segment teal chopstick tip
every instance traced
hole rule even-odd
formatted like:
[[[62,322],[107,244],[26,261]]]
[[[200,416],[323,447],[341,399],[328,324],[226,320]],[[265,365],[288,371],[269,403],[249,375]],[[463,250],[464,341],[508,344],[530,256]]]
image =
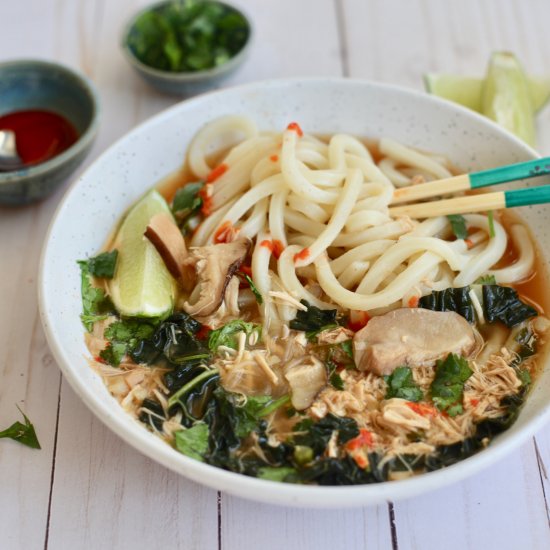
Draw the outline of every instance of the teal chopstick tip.
[[[470,174],[470,184],[472,189],[523,179],[527,179],[538,176],[550,174],[550,157],[548,157],[515,164],[478,172]]]
[[[508,191],[504,191],[506,208],[546,203],[550,202],[550,185],[544,185],[546,186],[541,186],[517,190]]]

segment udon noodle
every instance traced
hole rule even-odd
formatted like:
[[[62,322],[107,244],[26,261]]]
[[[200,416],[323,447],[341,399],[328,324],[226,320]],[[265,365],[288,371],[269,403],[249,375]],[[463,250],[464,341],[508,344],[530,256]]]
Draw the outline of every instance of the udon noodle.
[[[226,469],[272,480],[330,484],[364,483],[394,479],[446,466],[472,455],[513,422],[529,386],[548,324],[542,310],[531,307],[532,296],[518,296],[513,286],[537,275],[535,249],[526,226],[517,221],[505,223],[499,212],[419,220],[408,217],[391,217],[390,206],[395,189],[453,175],[447,159],[382,137],[373,148],[349,134],[336,134],[323,139],[306,133],[294,122],[282,132],[261,132],[253,121],[243,116],[227,116],[204,125],[187,149],[185,186],[169,198],[175,217],[162,223],[178,227],[185,235],[180,244],[151,219],[145,232],[178,282],[175,308],[165,319],[132,319],[149,327],[145,337],[126,342],[118,341],[113,328],[130,322],[114,310],[97,321],[87,339],[95,365],[122,406],[182,453]],[[125,347],[117,365],[107,351],[124,342]],[[194,200],[177,210],[179,192]],[[96,279],[108,296],[113,281]]]

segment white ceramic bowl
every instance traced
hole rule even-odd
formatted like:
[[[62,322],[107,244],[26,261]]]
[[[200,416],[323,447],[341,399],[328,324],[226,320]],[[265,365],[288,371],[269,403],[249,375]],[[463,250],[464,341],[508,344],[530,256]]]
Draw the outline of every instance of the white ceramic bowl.
[[[203,124],[221,115],[238,112],[252,116],[262,129],[283,129],[290,121],[296,121],[309,132],[321,134],[343,132],[374,138],[389,136],[412,146],[446,155],[460,170],[471,171],[533,158],[537,154],[517,139],[489,121],[463,108],[427,95],[395,87],[354,80],[330,79],[304,79],[261,82],[209,94],[179,104],[139,126],[105,152],[68,191],[59,207],[48,232],[42,258],[39,288],[41,317],[50,347],[68,382],[87,405],[110,429],[147,456],[194,481],[247,498],[272,503],[316,507],[350,507],[413,496],[462,479],[493,463],[523,442],[549,418],[550,368],[546,368],[536,383],[518,420],[512,428],[495,439],[489,448],[451,467],[406,480],[351,487],[302,486],[260,480],[221,470],[181,455],[126,414],[108,392],[99,376],[87,364],[84,331],[79,319],[81,305],[79,272],[76,261],[96,253],[123,212],[147,189],[179,167],[190,139]],[[523,212],[544,250],[550,245],[549,209],[533,207]]]

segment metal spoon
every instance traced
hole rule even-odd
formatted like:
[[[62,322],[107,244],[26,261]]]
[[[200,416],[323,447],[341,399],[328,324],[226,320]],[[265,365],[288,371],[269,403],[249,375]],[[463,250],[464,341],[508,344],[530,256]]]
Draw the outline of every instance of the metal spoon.
[[[24,165],[17,151],[16,141],[14,132],[10,130],[0,130],[0,171],[13,171],[23,167]]]

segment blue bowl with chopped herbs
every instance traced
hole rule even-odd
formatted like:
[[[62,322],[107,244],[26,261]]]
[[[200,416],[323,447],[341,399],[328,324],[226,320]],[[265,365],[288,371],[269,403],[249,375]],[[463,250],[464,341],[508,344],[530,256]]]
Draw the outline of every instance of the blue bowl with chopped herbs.
[[[252,33],[250,21],[241,11],[223,2],[204,0],[164,1],[148,7],[137,14],[128,24],[123,34],[123,51],[132,68],[149,84],[161,92],[182,96],[193,95],[214,87],[234,72],[244,61],[249,49]]]

